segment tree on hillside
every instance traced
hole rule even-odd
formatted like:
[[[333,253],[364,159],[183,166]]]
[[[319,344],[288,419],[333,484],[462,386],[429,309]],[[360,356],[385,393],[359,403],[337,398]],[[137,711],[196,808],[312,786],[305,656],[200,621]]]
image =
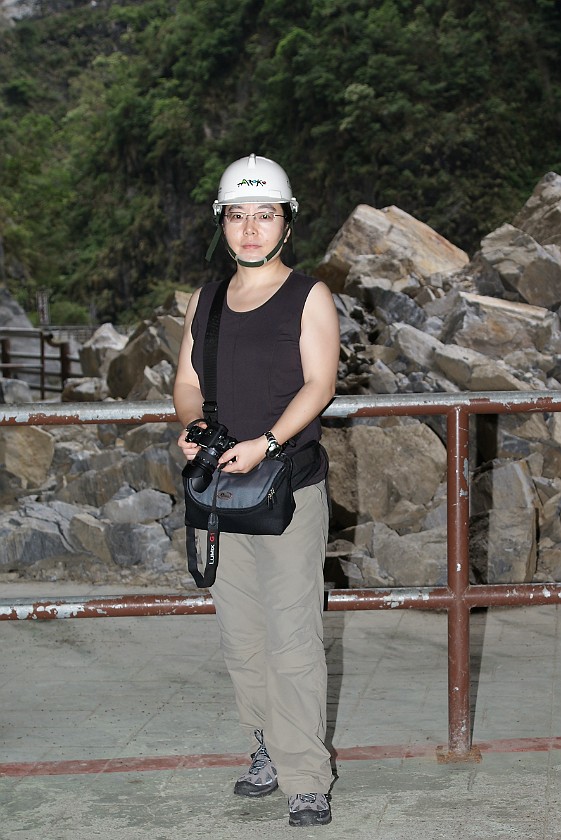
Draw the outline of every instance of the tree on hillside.
[[[23,265],[28,286],[49,285],[55,298],[69,296],[86,306],[95,295],[99,317],[134,319],[177,284],[194,286],[229,269],[222,255],[208,268],[203,257],[213,231],[210,209],[220,171],[233,159],[253,151],[274,157],[288,169],[302,208],[296,233],[297,258],[309,269],[323,254],[329,241],[356,204],[398,205],[472,253],[483,234],[514,214],[545,170],[561,167],[559,143],[561,75],[557,59],[561,38],[561,8],[552,0],[471,0],[296,0],[289,7],[280,0],[148,0],[65,10],[25,21],[0,35],[0,232],[6,249]]]

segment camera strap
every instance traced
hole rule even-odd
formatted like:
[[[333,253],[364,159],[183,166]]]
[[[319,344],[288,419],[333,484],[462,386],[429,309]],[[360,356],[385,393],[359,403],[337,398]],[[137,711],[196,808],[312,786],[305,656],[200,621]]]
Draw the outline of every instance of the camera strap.
[[[230,280],[229,278],[220,283],[215,293],[209,312],[204,341],[203,364],[205,395],[203,406],[203,413],[206,423],[218,423],[217,392],[217,361],[219,329],[223,306]]]
[[[188,569],[198,588],[209,588],[215,583],[219,554],[219,542],[220,534],[218,516],[215,510],[209,514],[206,542],[206,553],[200,557],[200,548],[197,543],[197,536],[195,528],[189,525],[186,528],[186,543],[188,562]],[[203,573],[199,569],[199,562],[203,567]]]
[[[201,560],[204,570],[203,572],[199,571],[199,554],[196,531],[193,527],[187,526],[186,544],[188,559],[188,569],[198,588],[209,588],[215,583],[218,560],[219,540],[219,531],[218,527],[208,531],[206,541],[206,554]]]
[[[203,404],[203,418],[207,424],[218,424],[217,389],[217,362],[219,329],[224,302],[229,284],[230,277],[220,283],[216,291],[210,307],[204,339],[203,366],[205,397]],[[206,556],[203,560],[204,572],[200,573],[195,529],[188,524],[186,538],[189,570],[199,588],[212,586],[215,580],[219,554],[219,527],[218,516],[215,509],[209,514],[206,543]]]

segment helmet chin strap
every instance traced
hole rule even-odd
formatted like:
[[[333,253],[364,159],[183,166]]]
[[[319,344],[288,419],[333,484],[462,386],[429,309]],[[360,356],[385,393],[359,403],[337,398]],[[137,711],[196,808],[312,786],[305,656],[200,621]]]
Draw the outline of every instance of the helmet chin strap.
[[[250,268],[263,266],[279,253],[286,241],[288,232],[292,228],[290,223],[286,225],[282,235],[278,242],[271,252],[265,257],[256,261],[248,261],[244,260],[231,249],[225,237],[224,242],[229,255],[241,266]],[[222,227],[218,225],[206,255],[206,260],[210,261],[220,237],[223,233]]]
[[[271,252],[265,257],[257,261],[247,261],[242,259],[239,255],[235,254],[226,241],[227,250],[231,257],[241,266],[250,268],[263,266],[279,253],[286,241],[287,233],[290,226],[288,224],[278,242]]]

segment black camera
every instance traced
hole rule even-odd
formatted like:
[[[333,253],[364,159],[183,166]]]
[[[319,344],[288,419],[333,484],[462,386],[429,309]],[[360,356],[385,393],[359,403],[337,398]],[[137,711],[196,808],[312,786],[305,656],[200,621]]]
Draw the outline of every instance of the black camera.
[[[201,448],[195,457],[187,466],[188,477],[192,480],[193,489],[199,493],[204,491],[209,486],[221,455],[229,449],[236,445],[238,441],[229,435],[227,429],[224,425],[211,423],[205,428],[195,425],[188,429],[185,441],[197,443]]]

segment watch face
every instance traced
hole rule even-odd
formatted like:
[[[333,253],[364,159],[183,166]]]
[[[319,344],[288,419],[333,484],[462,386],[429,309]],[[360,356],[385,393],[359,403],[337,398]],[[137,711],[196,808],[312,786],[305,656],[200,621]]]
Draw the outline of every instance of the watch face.
[[[266,453],[268,457],[275,457],[281,452],[282,448],[276,441],[269,441],[267,449],[267,453]]]

